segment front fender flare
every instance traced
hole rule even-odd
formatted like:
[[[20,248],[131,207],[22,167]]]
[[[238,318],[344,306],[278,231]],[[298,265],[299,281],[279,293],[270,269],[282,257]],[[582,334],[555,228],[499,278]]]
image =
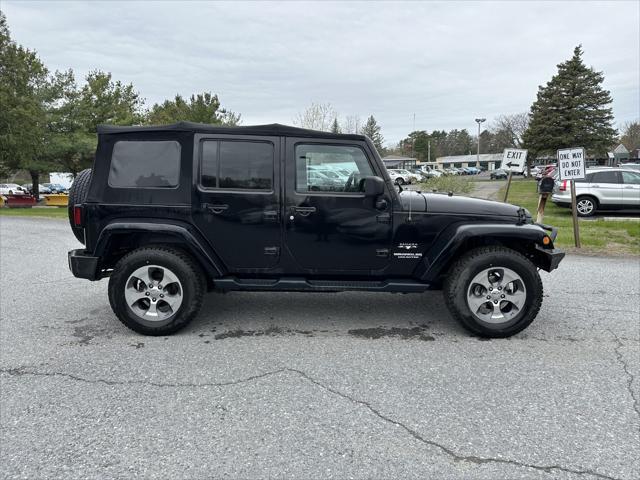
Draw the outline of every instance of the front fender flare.
[[[465,224],[451,227],[443,232],[424,255],[422,261],[418,266],[415,273],[418,278],[427,283],[434,282],[440,277],[455,258],[464,252],[464,247],[471,241],[475,240],[480,243],[489,244],[498,242],[511,243],[515,241],[519,243],[533,243],[538,246],[543,246],[543,238],[547,235],[541,227],[533,224],[518,225],[514,224]]]

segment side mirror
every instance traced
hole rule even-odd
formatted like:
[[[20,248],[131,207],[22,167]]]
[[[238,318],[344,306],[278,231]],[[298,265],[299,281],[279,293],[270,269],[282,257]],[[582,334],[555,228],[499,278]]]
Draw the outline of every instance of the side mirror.
[[[384,193],[384,181],[382,178],[375,176],[367,176],[362,179],[363,185],[363,190],[366,197],[376,197]]]

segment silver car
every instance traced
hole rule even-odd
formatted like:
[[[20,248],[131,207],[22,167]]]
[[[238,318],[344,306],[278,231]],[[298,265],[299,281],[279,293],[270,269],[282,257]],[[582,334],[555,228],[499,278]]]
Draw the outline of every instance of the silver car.
[[[599,210],[640,209],[640,172],[631,169],[621,168],[600,167],[586,169],[586,178],[575,182],[578,215],[582,217],[592,216]],[[555,205],[566,207],[571,207],[571,200],[570,185],[568,181],[556,180],[552,200]]]

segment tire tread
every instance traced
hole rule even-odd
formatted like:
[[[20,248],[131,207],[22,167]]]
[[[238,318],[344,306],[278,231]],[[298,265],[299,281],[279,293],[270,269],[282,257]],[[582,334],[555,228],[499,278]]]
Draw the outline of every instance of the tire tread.
[[[537,273],[535,265],[523,255],[515,250],[506,247],[494,245],[494,246],[479,247],[472,250],[465,254],[455,263],[447,276],[443,288],[445,303],[454,318],[464,327],[471,332],[484,337],[504,338],[515,334],[521,331],[529,325],[538,314],[542,304],[543,292],[543,286],[541,278]],[[457,283],[462,273],[469,264],[478,258],[488,254],[498,254],[514,256],[530,264],[531,269],[535,271],[534,279],[536,283],[535,287],[541,293],[534,300],[527,313],[527,319],[524,323],[517,322],[517,328],[510,328],[506,330],[497,330],[488,332],[470,324],[461,314],[456,304],[455,296],[457,289]]]
[[[167,335],[175,332],[186,326],[198,313],[202,306],[206,287],[204,275],[200,267],[191,256],[182,250],[166,246],[159,245],[139,248],[128,253],[118,261],[109,280],[108,296],[111,307],[123,324],[132,330],[147,335],[154,336]],[[116,286],[120,284],[123,275],[127,273],[124,267],[131,261],[131,257],[145,255],[161,253],[176,257],[184,263],[189,273],[189,277],[195,279],[195,290],[193,294],[194,299],[187,307],[187,311],[180,313],[176,320],[166,325],[158,327],[150,327],[139,324],[132,320],[125,314],[120,313],[122,307],[118,304]]]

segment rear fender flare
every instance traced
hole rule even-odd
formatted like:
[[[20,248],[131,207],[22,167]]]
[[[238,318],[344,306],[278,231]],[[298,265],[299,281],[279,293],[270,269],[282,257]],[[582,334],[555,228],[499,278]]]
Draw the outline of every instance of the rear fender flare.
[[[214,277],[221,277],[227,272],[222,262],[212,249],[201,239],[199,234],[186,225],[142,222],[115,222],[109,224],[102,229],[95,247],[94,255],[101,258],[108,255],[112,241],[116,236],[125,235],[132,236],[148,234],[157,234],[164,237],[168,236],[172,238],[172,243],[182,248],[191,254],[209,276]],[[161,241],[151,243],[162,243]]]

